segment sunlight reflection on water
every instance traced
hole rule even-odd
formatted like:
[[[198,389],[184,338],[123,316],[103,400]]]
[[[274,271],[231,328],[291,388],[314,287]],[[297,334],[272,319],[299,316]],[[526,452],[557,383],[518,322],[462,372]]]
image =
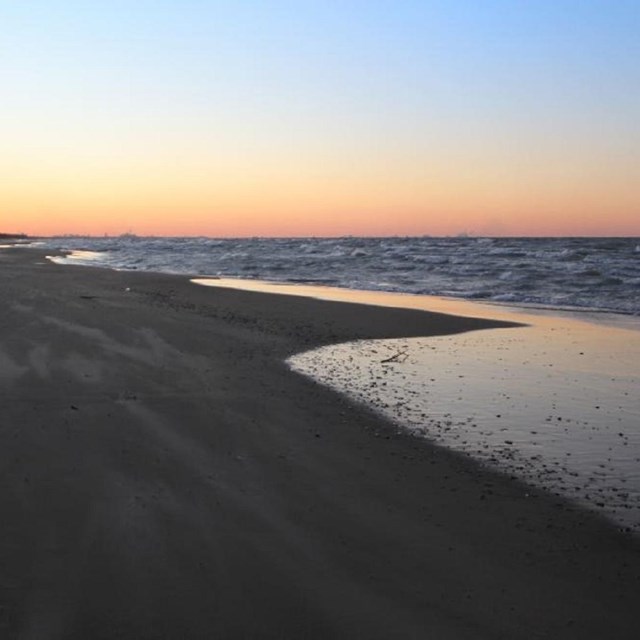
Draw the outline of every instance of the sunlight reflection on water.
[[[640,405],[637,392],[640,379],[635,373],[639,355],[610,349],[616,337],[597,344],[590,341],[590,330],[583,332],[526,327],[475,332],[452,336],[355,342],[328,346],[289,358],[291,368],[368,405],[418,435],[465,453],[544,488],[562,494],[601,511],[626,526],[640,531]]]
[[[640,530],[640,319],[595,313],[572,314],[533,308],[516,308],[425,296],[344,290],[320,286],[298,286],[224,279],[195,282],[202,284],[431,311],[524,323],[521,327],[476,331],[452,336],[360,341],[328,346],[293,356],[287,362],[292,369],[375,409],[413,433],[466,454],[551,491],[562,494],[600,512],[627,527]]]

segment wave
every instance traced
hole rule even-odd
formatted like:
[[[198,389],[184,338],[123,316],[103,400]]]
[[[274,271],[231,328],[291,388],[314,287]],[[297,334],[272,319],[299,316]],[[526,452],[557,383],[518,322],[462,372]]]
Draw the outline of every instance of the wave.
[[[640,280],[640,263],[637,239],[625,238],[411,238],[284,238],[212,239],[200,237],[186,238],[150,238],[125,236],[108,238],[52,238],[44,241],[44,246],[53,250],[88,251],[97,254],[90,259],[77,253],[63,258],[61,262],[114,268],[229,277],[245,277],[286,282],[321,283],[342,287],[424,294],[552,306],[598,309],[610,312],[640,315],[638,284]]]

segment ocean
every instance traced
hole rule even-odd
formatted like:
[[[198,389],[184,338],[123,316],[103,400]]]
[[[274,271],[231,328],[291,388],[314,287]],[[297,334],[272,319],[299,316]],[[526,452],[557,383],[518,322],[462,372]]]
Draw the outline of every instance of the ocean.
[[[86,252],[60,260],[113,268],[253,279],[292,283],[319,284],[343,288],[453,297],[475,300],[568,309],[592,309],[640,316],[640,240],[636,238],[443,238],[417,237],[363,238],[287,238],[275,239],[145,238],[126,235],[112,238],[54,238],[43,240],[43,246],[50,249],[82,250]]]
[[[213,278],[208,284],[254,288],[340,299],[364,302],[413,307],[516,321],[527,325],[521,328],[478,331],[460,335],[404,340],[361,341],[324,347],[289,358],[289,367],[390,418],[398,427],[595,510],[623,528],[640,534],[640,240],[632,238],[398,238],[266,239],[144,238],[126,236],[114,238],[47,238],[36,244],[49,250],[72,252],[53,261],[129,270],[149,270]]]

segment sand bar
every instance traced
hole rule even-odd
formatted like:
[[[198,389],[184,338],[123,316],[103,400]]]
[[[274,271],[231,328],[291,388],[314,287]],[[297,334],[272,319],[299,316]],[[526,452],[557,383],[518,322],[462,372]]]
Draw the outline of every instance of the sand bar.
[[[3,526],[0,532],[0,631],[11,638],[636,638],[640,567],[639,542],[593,514],[415,438],[401,434],[384,419],[289,370],[282,360],[295,353],[337,341],[450,334],[505,324],[440,314],[195,286],[183,277],[52,265],[40,251],[0,251],[0,420]]]

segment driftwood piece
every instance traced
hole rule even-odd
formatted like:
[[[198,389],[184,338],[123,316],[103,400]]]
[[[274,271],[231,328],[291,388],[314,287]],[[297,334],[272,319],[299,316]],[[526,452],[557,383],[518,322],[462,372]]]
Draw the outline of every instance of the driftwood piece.
[[[381,360],[381,363],[404,362],[408,356],[408,350],[402,350],[404,351],[399,351],[392,356],[388,358]]]

